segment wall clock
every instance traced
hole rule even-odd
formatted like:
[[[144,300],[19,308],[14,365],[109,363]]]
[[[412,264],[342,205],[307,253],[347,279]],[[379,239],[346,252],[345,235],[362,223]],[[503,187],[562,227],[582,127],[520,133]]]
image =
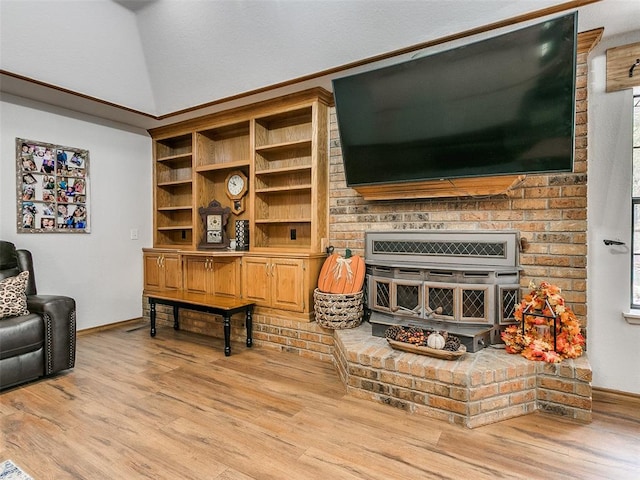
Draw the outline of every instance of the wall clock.
[[[222,207],[218,201],[214,200],[206,207],[200,207],[199,211],[203,224],[203,235],[202,239],[198,245],[198,249],[226,249],[230,243],[228,236],[226,232],[226,228],[231,209],[228,207]]]
[[[245,209],[245,196],[248,190],[248,180],[245,174],[239,170],[234,170],[229,173],[225,182],[225,190],[227,195],[232,201],[232,206],[231,210],[235,215],[242,213]]]

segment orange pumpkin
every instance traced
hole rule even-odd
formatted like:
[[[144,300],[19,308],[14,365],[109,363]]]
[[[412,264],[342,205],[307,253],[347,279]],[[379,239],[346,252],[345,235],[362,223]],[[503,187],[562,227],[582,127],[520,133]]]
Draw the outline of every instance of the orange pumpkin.
[[[325,261],[321,270],[318,281],[318,288],[322,293],[343,294],[347,294],[356,293],[362,290],[365,273],[365,263],[361,256],[356,255],[346,258],[334,253],[329,256]]]

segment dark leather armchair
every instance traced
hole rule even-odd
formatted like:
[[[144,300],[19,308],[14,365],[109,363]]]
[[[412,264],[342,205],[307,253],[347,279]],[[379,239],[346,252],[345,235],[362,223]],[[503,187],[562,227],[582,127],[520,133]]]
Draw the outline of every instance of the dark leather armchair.
[[[42,295],[37,294],[31,253],[27,250],[17,250],[12,242],[0,241],[0,280],[17,276],[20,272],[30,271],[26,289],[27,307],[30,314],[0,318],[0,390],[74,367],[75,361],[76,333],[76,307],[74,299],[66,296]]]

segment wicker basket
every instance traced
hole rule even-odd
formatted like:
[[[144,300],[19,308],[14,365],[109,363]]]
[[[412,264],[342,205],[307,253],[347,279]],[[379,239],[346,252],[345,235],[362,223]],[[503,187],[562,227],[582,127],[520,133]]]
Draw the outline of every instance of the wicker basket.
[[[316,288],[314,291],[314,309],[316,322],[323,327],[333,329],[344,329],[357,327],[361,324],[363,317],[363,291],[350,294],[339,294],[323,293]]]

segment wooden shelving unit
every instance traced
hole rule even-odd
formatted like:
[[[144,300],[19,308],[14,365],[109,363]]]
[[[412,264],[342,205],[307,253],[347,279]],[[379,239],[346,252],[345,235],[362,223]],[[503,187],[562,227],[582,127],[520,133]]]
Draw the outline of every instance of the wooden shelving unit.
[[[155,152],[154,177],[155,181],[154,198],[155,211],[154,220],[154,246],[159,248],[168,247],[184,247],[192,245],[193,233],[193,160],[192,137],[189,133],[180,135],[157,139],[155,143]]]
[[[333,102],[331,94],[321,89],[313,89],[279,98],[151,130],[155,145],[154,248],[146,252],[145,275],[151,278],[149,285],[159,284],[157,266],[163,264],[154,254],[154,250],[173,249],[180,258],[181,277],[184,289],[212,288],[215,277],[216,289],[234,284],[237,288],[228,293],[255,299],[259,306],[298,312],[308,317],[312,311],[312,295],[323,260],[322,243],[328,232],[328,108]],[[226,178],[234,171],[241,171],[249,180],[248,193],[244,199],[245,210],[231,216],[227,228],[229,238],[235,237],[235,220],[249,220],[250,252],[215,252],[216,261],[199,258],[206,253],[196,251],[204,232],[198,209],[209,205],[213,199],[230,208],[232,203],[225,190]],[[230,264],[220,257],[235,256],[242,274],[219,267]],[[216,274],[213,278],[206,266],[216,264]]]
[[[326,130],[326,105],[316,102],[309,105],[256,118],[255,123],[255,147],[253,189],[254,195],[252,248],[257,249],[296,249],[308,251],[320,251],[320,237],[326,236],[326,221],[319,220],[326,212],[313,211],[327,205],[316,203],[318,197],[327,195],[325,171],[327,167],[325,149],[322,143],[327,141]]]
[[[232,124],[218,126],[202,130],[196,132],[196,171],[202,171],[213,169],[217,169],[234,168],[241,165],[248,166],[250,162],[250,120],[246,120]]]
[[[249,220],[251,250],[266,252],[271,250],[316,253],[321,251],[322,238],[327,237],[328,149],[328,108],[332,100],[331,95],[320,88],[216,114],[204,118],[150,131],[155,141],[155,247],[176,247],[194,250],[204,232],[197,210],[215,199],[224,206],[232,205],[225,192],[225,180],[231,170],[239,170],[250,179],[245,212],[231,218],[227,232],[231,239],[234,234],[233,227],[237,219]]]
[[[228,118],[220,122],[213,122],[209,125],[195,131],[196,153],[195,158],[196,202],[199,207],[208,205],[213,199],[223,204],[230,202],[225,192],[225,180],[229,171],[234,170],[241,170],[247,177],[249,173],[251,160],[251,118],[243,118],[239,120],[232,118],[229,122]],[[196,242],[203,236],[204,228],[198,217],[195,221]],[[230,238],[233,237],[233,227],[236,219],[248,219],[248,214],[244,214],[237,217],[232,218],[227,232]]]

